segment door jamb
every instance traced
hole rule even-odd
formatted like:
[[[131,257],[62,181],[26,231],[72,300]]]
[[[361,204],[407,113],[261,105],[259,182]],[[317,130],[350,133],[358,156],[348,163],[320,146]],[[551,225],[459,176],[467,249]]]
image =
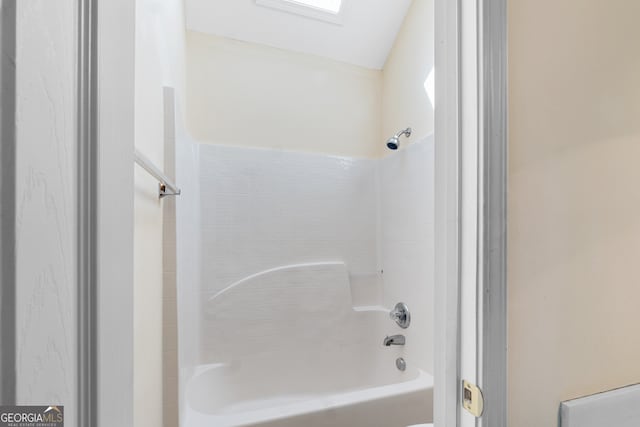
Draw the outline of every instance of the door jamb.
[[[459,107],[460,67],[459,54],[460,50],[459,29],[460,0],[435,0],[435,66],[436,70],[435,97],[437,104],[435,111],[435,245],[436,249],[435,262],[435,336],[434,378],[434,422],[436,427],[458,426],[459,389],[460,307],[459,296],[460,286],[459,269],[460,207],[459,194],[460,176],[459,172],[460,154],[460,112]]]
[[[485,412],[476,424],[485,427],[507,427],[507,314],[506,261],[508,144],[507,47],[507,11],[506,0],[477,0],[478,39],[478,162],[478,290],[477,313],[478,324],[477,359],[478,384],[484,389]],[[460,270],[460,212],[461,95],[461,31],[460,27],[462,0],[435,0],[435,61],[437,69],[435,123],[436,194],[435,198],[436,220],[435,326],[435,349],[434,420],[436,427],[459,426],[458,410],[461,404],[460,383],[460,330],[460,301],[461,293]]]
[[[80,249],[87,248],[93,253],[79,256],[84,265],[79,266],[78,334],[79,340],[78,359],[78,386],[80,391],[90,394],[79,399],[78,415],[86,427],[110,426],[133,427],[133,224],[134,84],[135,56],[133,40],[135,39],[135,3],[128,0],[78,0],[79,14],[79,62],[78,125],[80,180],[88,179],[79,186],[81,197],[78,212]]]
[[[485,394],[485,411],[480,420],[480,425],[486,427],[506,427],[508,398],[507,389],[507,227],[508,125],[507,0],[479,0],[479,24],[478,28],[479,58],[480,165],[480,202],[479,206],[481,237],[479,249],[479,306],[478,367],[478,381]]]

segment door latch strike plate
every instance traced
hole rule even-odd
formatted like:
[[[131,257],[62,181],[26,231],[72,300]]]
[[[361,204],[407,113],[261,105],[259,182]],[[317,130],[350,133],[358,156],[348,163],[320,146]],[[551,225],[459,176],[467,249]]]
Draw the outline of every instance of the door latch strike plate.
[[[484,407],[484,400],[482,392],[480,388],[474,384],[470,383],[463,379],[462,398],[462,403],[464,408],[474,416],[478,418],[482,415]]]

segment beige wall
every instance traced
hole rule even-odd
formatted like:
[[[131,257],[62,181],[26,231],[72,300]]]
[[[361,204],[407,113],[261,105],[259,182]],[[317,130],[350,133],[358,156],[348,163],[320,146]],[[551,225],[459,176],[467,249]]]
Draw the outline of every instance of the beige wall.
[[[556,0],[509,0],[509,77],[510,93],[508,290],[509,364],[509,425],[515,427],[556,427],[559,401],[640,381],[640,343],[638,325],[640,262],[640,52],[637,45],[640,38],[640,2],[632,0]]]
[[[167,355],[163,334],[163,324],[167,310],[163,310],[163,280],[166,267],[163,263],[163,203],[158,198],[158,182],[139,167],[135,167],[134,296],[134,423],[136,427],[177,425],[176,406],[163,406],[163,395],[168,390],[176,390],[177,375],[163,377],[163,361]],[[137,149],[150,158],[153,163],[164,169],[165,160],[164,133],[163,86],[174,86],[178,94],[184,93],[184,42],[185,38],[183,4],[181,0],[136,0],[135,112],[135,144]]]
[[[402,128],[411,127],[415,130],[410,141],[416,141],[433,132],[433,107],[424,87],[426,78],[433,69],[434,47],[433,0],[418,0],[411,5],[383,71],[368,69],[315,56],[188,31],[188,123],[190,131],[197,141],[224,144],[277,148],[364,157],[377,157],[385,154],[384,140]]]
[[[193,137],[201,142],[310,151],[342,155],[370,157],[380,155],[384,145],[380,142],[381,126],[381,72],[306,54],[296,53],[270,47],[227,39],[188,31],[188,124]]]
[[[432,104],[424,88],[425,82],[434,65],[434,7],[433,0],[414,0],[408,11],[383,70],[382,115],[383,121],[382,132],[382,142],[390,136],[407,127],[411,127],[414,132],[409,141],[417,141],[433,132],[434,124],[434,113]]]

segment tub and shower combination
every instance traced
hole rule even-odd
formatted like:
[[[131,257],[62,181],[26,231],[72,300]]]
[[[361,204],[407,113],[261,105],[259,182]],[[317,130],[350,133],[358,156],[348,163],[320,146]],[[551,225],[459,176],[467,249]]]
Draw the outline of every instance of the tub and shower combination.
[[[177,177],[183,185],[183,196],[177,208],[177,252],[180,422],[183,427],[229,427],[236,426],[285,427],[365,426],[400,427],[432,421],[433,380],[431,376],[432,348],[433,237],[432,140],[428,138],[384,159],[358,159],[269,150],[189,144],[177,147]],[[398,301],[407,302],[412,321],[406,329],[388,315]]]

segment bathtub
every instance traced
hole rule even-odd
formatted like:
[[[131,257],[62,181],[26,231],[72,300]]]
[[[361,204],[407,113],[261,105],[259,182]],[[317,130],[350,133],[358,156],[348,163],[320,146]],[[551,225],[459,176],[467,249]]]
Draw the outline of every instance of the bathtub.
[[[343,426],[366,427],[400,427],[432,421],[433,380],[430,375],[415,368],[381,375],[379,370],[371,372],[369,381],[364,380],[356,366],[343,366],[340,372],[335,372],[328,376],[312,376],[292,371],[284,367],[259,369],[221,364],[199,367],[187,387],[186,422],[187,427],[237,427],[241,426],[272,427],[339,427]]]
[[[404,427],[414,424],[432,422],[433,380],[429,374],[417,368],[416,362],[407,356],[407,349],[416,344],[414,337],[407,336],[406,346],[382,346],[385,335],[408,334],[388,318],[389,309],[377,306],[353,307],[348,272],[342,261],[283,266],[265,271],[246,278],[211,296],[203,308],[207,316],[201,341],[206,344],[202,357],[207,362],[195,367],[181,387],[181,427],[342,427]],[[407,370],[401,371],[395,366],[398,356],[406,359]]]

